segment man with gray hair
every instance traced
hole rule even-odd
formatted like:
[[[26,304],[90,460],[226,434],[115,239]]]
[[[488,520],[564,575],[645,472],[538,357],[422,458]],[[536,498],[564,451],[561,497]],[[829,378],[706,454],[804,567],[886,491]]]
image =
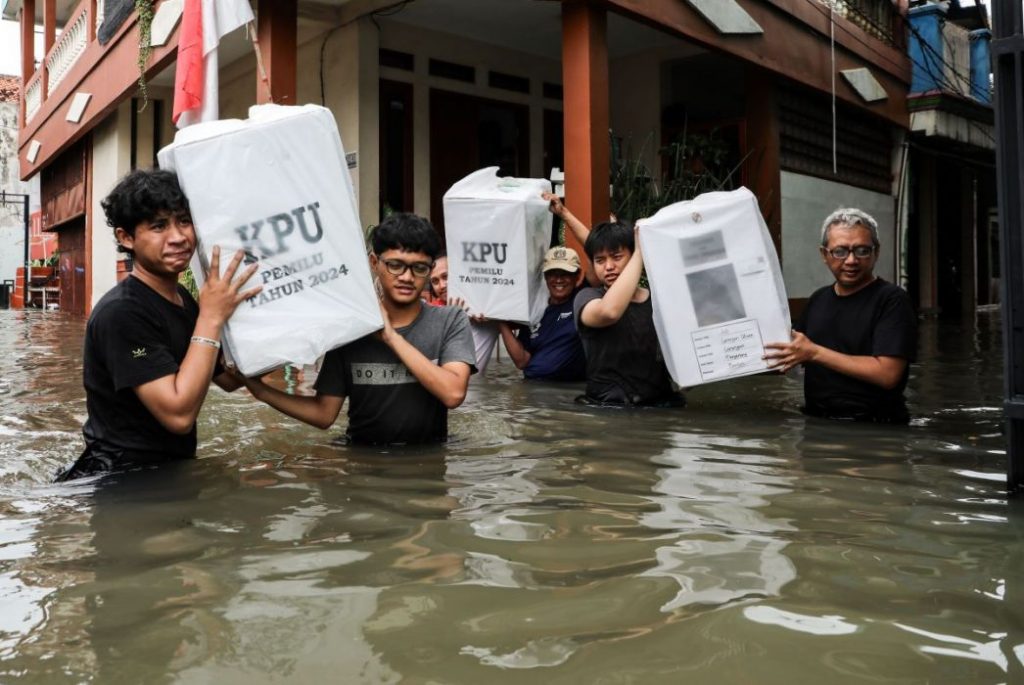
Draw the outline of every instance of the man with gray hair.
[[[835,282],[814,292],[793,331],[791,341],[766,344],[766,358],[772,367],[784,372],[800,364],[804,365],[805,414],[827,418],[904,424],[910,419],[903,394],[916,350],[916,318],[906,291],[873,275],[880,248],[877,223],[871,216],[858,209],[837,209],[823,222],[820,249],[823,261],[835,277]]]

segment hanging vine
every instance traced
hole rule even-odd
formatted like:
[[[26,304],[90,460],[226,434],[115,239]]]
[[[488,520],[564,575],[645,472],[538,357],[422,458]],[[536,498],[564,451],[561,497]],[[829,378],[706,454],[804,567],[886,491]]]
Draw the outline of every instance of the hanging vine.
[[[148,87],[145,77],[146,65],[152,52],[151,41],[151,30],[154,13],[153,8],[154,0],[134,0],[134,5],[138,15],[138,26],[139,46],[137,63],[139,70],[139,88],[141,99],[140,112],[144,110],[148,103]]]

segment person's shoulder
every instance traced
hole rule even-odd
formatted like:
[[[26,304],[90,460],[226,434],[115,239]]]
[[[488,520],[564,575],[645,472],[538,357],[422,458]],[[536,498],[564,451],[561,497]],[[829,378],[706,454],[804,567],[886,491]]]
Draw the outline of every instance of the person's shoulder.
[[[587,286],[579,289],[572,300],[577,303],[582,302],[586,302],[603,297],[605,290],[600,287]]]
[[[464,322],[468,325],[469,319],[465,311],[459,307],[449,305],[435,306],[423,305],[420,317],[420,323],[424,324],[429,327],[437,327],[445,329],[451,326],[459,325]]]
[[[880,278],[876,280],[878,296],[886,299],[893,298],[893,299],[910,301],[909,293],[901,287]]]
[[[91,311],[88,323],[92,326],[104,324],[118,319],[129,313],[136,312],[144,309],[137,292],[132,288],[131,277],[117,284],[103,295]]]
[[[834,293],[834,284],[824,286],[820,287],[813,292],[808,299],[809,302]]]

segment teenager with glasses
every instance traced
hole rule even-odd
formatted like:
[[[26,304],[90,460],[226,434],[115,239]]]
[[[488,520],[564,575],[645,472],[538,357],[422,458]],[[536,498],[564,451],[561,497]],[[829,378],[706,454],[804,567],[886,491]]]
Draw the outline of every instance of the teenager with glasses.
[[[384,329],[327,353],[314,387],[315,396],[293,396],[277,390],[257,380],[245,380],[254,396],[287,415],[325,430],[333,425],[347,396],[349,400],[347,438],[353,444],[386,445],[440,442],[447,439],[447,412],[465,400],[469,378],[475,372],[473,342],[466,314],[458,308],[425,306],[421,297],[441,248],[439,238],[428,220],[411,214],[399,213],[387,217],[372,233],[371,270],[378,285]]]
[[[768,343],[766,357],[773,367],[784,372],[800,364],[804,364],[805,414],[828,418],[905,424],[909,419],[904,393],[909,373],[909,363],[915,359],[917,322],[907,292],[873,275],[880,248],[877,223],[871,216],[857,209],[838,209],[823,222],[820,253],[836,281],[811,295],[788,343]]]

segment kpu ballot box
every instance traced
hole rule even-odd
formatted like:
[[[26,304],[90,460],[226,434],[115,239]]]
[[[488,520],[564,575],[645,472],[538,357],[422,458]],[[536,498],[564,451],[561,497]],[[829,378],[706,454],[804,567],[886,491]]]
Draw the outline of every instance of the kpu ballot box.
[[[482,314],[491,319],[527,324],[539,321],[547,304],[548,294],[541,269],[544,256],[550,243],[552,222],[547,203],[540,194],[551,191],[550,181],[540,179],[498,178],[496,166],[475,172],[456,183],[444,194],[443,201],[449,272],[448,296],[464,298],[472,314]]]
[[[777,255],[754,195],[744,187],[735,191],[705,193],[691,201],[676,203],[639,222],[639,238],[652,293],[656,329],[669,372],[677,384],[687,387],[757,373],[769,368],[763,358],[765,343],[789,341],[791,328],[788,300]]]
[[[209,269],[212,246],[220,246],[222,272],[238,249],[243,249],[247,262],[258,261],[259,269],[246,286],[263,285],[261,294],[239,305],[222,332],[226,353],[244,375],[256,375],[288,363],[308,365],[329,350],[376,331],[383,326],[342,143],[331,111],[318,106],[252,106],[247,120],[226,120],[197,124],[179,131],[173,143],[159,152],[160,167],[174,170],[189,201],[199,243],[191,266],[200,287]]]

